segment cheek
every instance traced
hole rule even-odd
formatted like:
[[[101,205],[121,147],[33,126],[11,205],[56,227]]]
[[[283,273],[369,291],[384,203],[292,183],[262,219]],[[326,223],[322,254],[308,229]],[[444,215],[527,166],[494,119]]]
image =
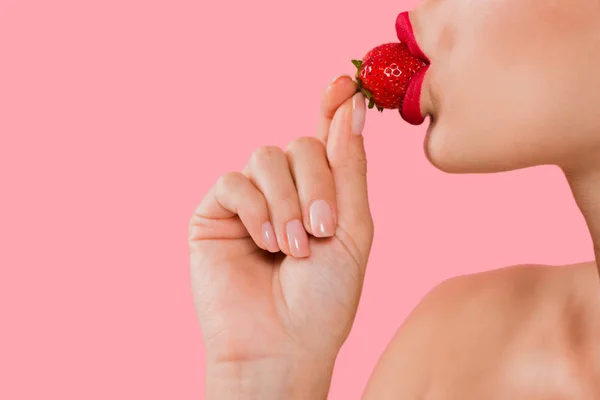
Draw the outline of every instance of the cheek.
[[[485,172],[515,169],[544,162],[548,155],[548,140],[553,134],[553,116],[555,103],[550,95],[551,90],[544,79],[536,78],[528,68],[498,69],[494,64],[472,63],[483,68],[466,68],[462,72],[449,75],[442,74],[438,75],[438,118],[432,125],[427,144],[427,151],[431,160],[438,168],[450,172]]]
[[[427,153],[432,163],[440,169],[450,172],[491,172],[509,170],[547,163],[554,163],[570,146],[562,121],[565,114],[571,114],[573,93],[564,67],[565,63],[557,59],[557,52],[540,50],[539,37],[525,37],[533,28],[525,22],[509,24],[495,17],[478,20],[466,25],[470,28],[459,30],[453,51],[445,56],[443,62],[431,68],[429,77],[434,95],[438,117],[431,129],[426,146]],[[555,45],[562,46],[562,42],[554,41]],[[526,48],[519,42],[528,42]],[[506,33],[510,26],[513,33]]]

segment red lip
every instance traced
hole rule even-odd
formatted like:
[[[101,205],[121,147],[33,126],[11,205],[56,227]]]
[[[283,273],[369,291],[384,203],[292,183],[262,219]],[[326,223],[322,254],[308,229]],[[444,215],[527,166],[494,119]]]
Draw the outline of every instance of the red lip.
[[[423,123],[425,119],[421,112],[420,100],[422,87],[425,75],[430,65],[430,61],[420,48],[416,40],[408,12],[404,12],[398,15],[396,22],[396,29],[398,38],[401,42],[405,43],[412,55],[424,61],[427,65],[422,68],[414,75],[409,84],[400,113],[403,119],[410,124],[415,125],[419,125]]]

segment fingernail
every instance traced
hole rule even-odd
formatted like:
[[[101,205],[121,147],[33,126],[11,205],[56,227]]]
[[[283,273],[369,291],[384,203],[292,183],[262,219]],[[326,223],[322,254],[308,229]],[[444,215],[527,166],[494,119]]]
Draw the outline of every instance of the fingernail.
[[[331,237],[335,232],[335,224],[332,209],[326,201],[322,200],[315,200],[311,206],[309,213],[312,232],[315,237]]]
[[[262,227],[262,238],[265,245],[270,252],[278,252],[279,250],[277,243],[276,237],[271,222],[265,222]]]
[[[343,78],[347,77],[351,79],[347,74],[343,74],[337,77],[332,80],[329,86],[333,86],[339,81]]]
[[[308,257],[309,253],[309,249],[308,238],[305,230],[301,221],[297,220],[293,220],[288,223],[286,227],[288,242],[291,254],[295,257]]]
[[[357,135],[361,135],[363,131],[365,123],[366,111],[365,98],[363,94],[359,92],[354,95],[352,101],[352,129],[353,133]]]

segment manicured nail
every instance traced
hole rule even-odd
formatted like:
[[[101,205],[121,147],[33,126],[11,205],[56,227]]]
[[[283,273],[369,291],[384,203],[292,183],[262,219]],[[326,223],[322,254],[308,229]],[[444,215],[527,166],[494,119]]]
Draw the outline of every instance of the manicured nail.
[[[286,227],[288,242],[291,254],[295,257],[309,257],[309,247],[308,238],[305,230],[301,221],[297,220],[293,220],[288,223]]]
[[[310,221],[312,232],[315,237],[331,237],[335,232],[335,224],[331,207],[325,200],[315,200],[311,206],[309,211]]]
[[[265,222],[262,227],[262,238],[265,245],[270,252],[278,252],[279,249],[274,231],[271,222]]]
[[[366,109],[365,98],[363,94],[359,92],[354,95],[352,101],[352,129],[353,133],[357,135],[361,135],[364,129],[366,113]]]

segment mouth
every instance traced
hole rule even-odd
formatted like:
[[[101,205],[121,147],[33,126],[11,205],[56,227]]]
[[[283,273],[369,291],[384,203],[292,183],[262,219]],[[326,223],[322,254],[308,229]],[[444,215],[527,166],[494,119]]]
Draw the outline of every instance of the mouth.
[[[400,110],[400,114],[405,121],[412,125],[419,125],[423,123],[425,119],[421,111],[421,93],[424,80],[427,71],[430,65],[430,61],[420,48],[416,40],[408,12],[404,12],[399,14],[396,20],[396,28],[398,39],[405,44],[412,55],[425,63],[425,66],[419,69],[409,82],[408,86],[402,106]]]

